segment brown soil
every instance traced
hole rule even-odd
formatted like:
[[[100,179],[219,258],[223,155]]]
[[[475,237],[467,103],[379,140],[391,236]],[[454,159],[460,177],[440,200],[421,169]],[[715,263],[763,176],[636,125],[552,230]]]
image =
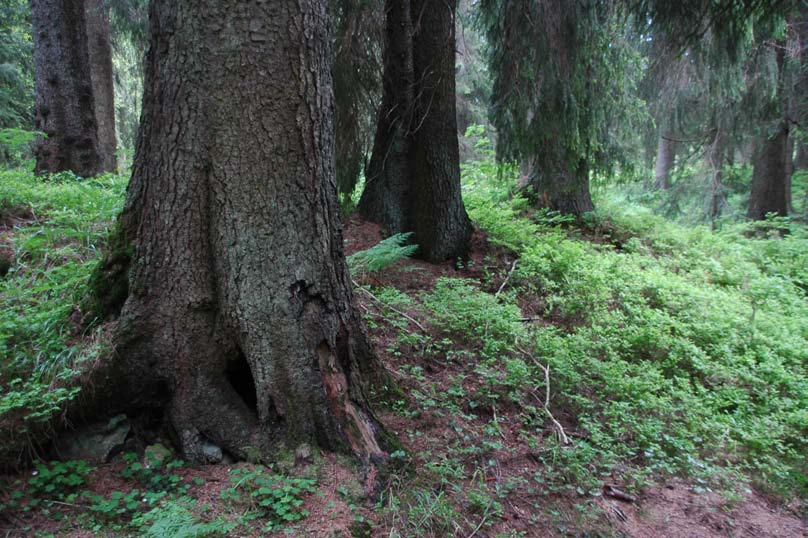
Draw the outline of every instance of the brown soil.
[[[762,538],[803,537],[808,531],[808,527],[788,508],[771,505],[762,496],[749,492],[741,499],[730,502],[718,494],[710,492],[698,493],[686,483],[680,480],[674,480],[664,486],[645,489],[636,505],[605,498],[598,503],[617,529],[629,537],[647,538],[755,537]]]

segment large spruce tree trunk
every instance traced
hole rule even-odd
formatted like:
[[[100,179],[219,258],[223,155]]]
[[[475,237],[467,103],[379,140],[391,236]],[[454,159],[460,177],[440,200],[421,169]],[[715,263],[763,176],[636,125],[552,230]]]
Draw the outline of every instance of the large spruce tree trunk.
[[[35,149],[37,174],[70,170],[81,176],[93,176],[103,169],[99,149],[88,49],[84,4],[84,0],[30,0],[32,15],[36,81],[35,128],[47,137],[38,139]]]
[[[751,219],[760,220],[764,219],[767,213],[775,213],[781,216],[787,216],[790,203],[790,193],[788,171],[788,142],[790,126],[788,115],[788,97],[785,86],[785,43],[781,41],[775,44],[776,63],[778,67],[777,100],[771,108],[775,127],[773,133],[764,126],[758,136],[753,157],[753,175],[747,217]]]
[[[386,25],[384,64],[384,91],[371,160],[366,172],[367,184],[359,205],[360,215],[382,225],[387,233],[413,232],[412,241],[419,245],[418,256],[434,262],[466,256],[472,229],[461,198],[455,95],[455,22],[456,0],[386,0]]]
[[[242,2],[153,0],[150,9],[150,39],[142,120],[133,172],[116,244],[132,260],[127,297],[115,330],[117,397],[110,406],[165,419],[187,459],[205,461],[204,444],[210,441],[241,458],[254,446],[267,456],[278,445],[308,442],[369,457],[381,454],[378,426],[372,418],[363,393],[363,382],[374,366],[374,356],[355,308],[345,261],[336,195],[327,1],[323,0],[283,0]]]
[[[115,171],[117,167],[117,144],[115,124],[115,108],[112,55],[109,31],[109,7],[108,0],[85,0],[85,11],[90,69],[97,126],[98,146],[102,161],[102,171]]]
[[[536,159],[537,163],[529,182],[538,205],[561,213],[579,216],[594,210],[594,206],[589,189],[589,168],[585,160],[576,157],[562,148],[556,148],[556,153],[566,154],[566,157],[548,158],[548,153],[543,152],[545,160]],[[553,145],[554,141],[547,141],[547,145]]]
[[[590,189],[590,167],[587,148],[575,147],[567,133],[553,133],[544,133],[541,139],[531,141],[530,150],[522,153],[522,158],[536,163],[528,182],[532,190],[529,194],[537,206],[577,217],[594,210]],[[553,0],[539,3],[539,12],[547,19],[541,23],[548,34],[548,53],[556,57],[549,63],[557,72],[550,76],[559,77],[571,86],[580,83],[572,79],[571,65],[589,60],[581,56],[576,49],[576,14],[581,12],[577,8],[569,9],[568,3],[563,0]],[[550,106],[549,101],[530,114],[530,123],[543,121],[542,114],[555,114],[557,110],[566,106],[562,102],[575,92],[560,99]],[[588,79],[583,83],[586,88],[580,92],[583,101],[577,105],[584,111],[588,108],[587,98],[595,91],[592,80]],[[541,89],[543,73],[536,73],[530,79],[530,83]],[[514,7],[513,16],[523,19],[528,12]],[[582,124],[577,127],[583,132],[594,127]],[[582,136],[575,144],[587,144],[586,136]],[[537,96],[542,92],[528,89]],[[513,58],[514,66],[521,60]],[[560,129],[575,129],[564,125]],[[517,87],[506,91],[520,91]]]

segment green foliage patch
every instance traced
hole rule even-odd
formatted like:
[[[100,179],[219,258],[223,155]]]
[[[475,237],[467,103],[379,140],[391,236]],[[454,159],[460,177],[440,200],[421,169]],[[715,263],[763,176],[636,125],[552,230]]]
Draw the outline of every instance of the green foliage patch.
[[[30,169],[13,169],[0,172],[0,225],[13,228],[0,235],[0,250],[12,252],[8,273],[0,281],[0,395],[0,438],[4,439],[0,453],[0,460],[14,456],[5,451],[13,451],[33,431],[44,426],[54,411],[77,394],[78,390],[72,382],[82,362],[93,360],[105,351],[99,331],[83,335],[78,322],[83,314],[78,308],[89,275],[96,263],[108,232],[108,227],[122,206],[126,178],[121,175],[104,175],[87,181],[65,173],[49,178],[35,178]]]
[[[522,211],[523,202],[497,202],[485,192],[497,186],[471,181],[466,184],[466,203],[473,218],[489,232],[492,241],[512,248],[520,257],[511,285],[517,289],[498,297],[499,309],[465,309],[471,294],[447,295],[444,288],[466,286],[462,281],[446,282],[425,300],[442,326],[481,336],[479,317],[493,311],[491,323],[511,319],[501,310],[516,307],[517,299],[533,298],[547,323],[486,331],[481,348],[499,351],[498,364],[486,364],[505,389],[506,383],[539,386],[544,371],[528,360],[513,377],[502,374],[520,353],[509,353],[514,341],[551,369],[553,388],[551,406],[564,416],[568,428],[577,433],[572,447],[545,446],[545,480],[560,477],[571,482],[596,486],[598,474],[629,468],[636,478],[657,473],[683,473],[703,478],[743,475],[762,488],[785,495],[807,492],[805,448],[808,435],[808,296],[808,231],[802,224],[784,219],[729,225],[717,232],[703,226],[680,227],[635,206],[601,202],[602,211],[589,217],[595,241],[573,230],[547,224],[543,216]]]
[[[263,467],[253,469],[237,468],[232,470],[230,474],[232,486],[223,492],[222,498],[247,505],[253,518],[265,518],[268,522],[264,528],[266,532],[278,529],[290,523],[297,522],[309,515],[308,511],[302,508],[305,495],[315,491],[316,479],[292,477],[274,473],[267,473]]]
[[[407,244],[408,239],[413,234],[409,233],[398,233],[386,238],[371,248],[357,252],[347,257],[347,261],[352,274],[357,275],[381,271],[403,258],[409,257],[414,254],[418,247],[417,245]]]

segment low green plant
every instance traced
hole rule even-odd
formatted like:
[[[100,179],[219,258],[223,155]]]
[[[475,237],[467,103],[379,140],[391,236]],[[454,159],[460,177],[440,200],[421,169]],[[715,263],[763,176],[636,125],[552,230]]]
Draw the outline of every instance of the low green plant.
[[[209,521],[201,521],[194,511],[195,500],[185,497],[175,500],[167,500],[147,512],[138,515],[133,518],[132,524],[138,531],[138,535],[147,538],[203,538],[227,535],[237,527],[236,523],[219,518]]]
[[[37,464],[28,483],[29,488],[27,494],[31,499],[43,502],[58,500],[70,500],[75,499],[81,487],[85,485],[87,476],[95,468],[85,461],[79,460],[64,461],[56,461]]]
[[[0,149],[7,161],[5,164],[14,166],[23,164],[25,159],[30,157],[34,140],[39,136],[45,136],[44,133],[16,128],[0,128]]]
[[[425,536],[448,536],[455,533],[458,522],[462,520],[460,512],[447,493],[442,490],[436,491],[430,488],[420,488],[404,492],[400,495],[392,495],[383,500],[385,504],[383,512],[389,515],[391,529],[388,536],[399,538],[415,538]]]
[[[223,491],[221,498],[245,505],[249,508],[251,518],[263,518],[267,520],[265,531],[272,531],[301,520],[310,514],[302,507],[305,495],[315,491],[316,480],[286,476],[271,472],[273,468],[255,467],[250,469],[246,468],[235,468],[230,473],[231,487]]]
[[[127,453],[122,456],[126,464],[121,473],[122,477],[136,481],[140,486],[152,491],[170,492],[182,487],[187,490],[187,486],[182,485],[182,478],[172,471],[183,467],[184,462],[180,460],[173,460],[165,462],[154,459],[150,461],[142,462],[136,453]]]
[[[412,234],[408,232],[395,234],[381,241],[376,245],[366,250],[360,251],[348,256],[347,261],[352,274],[357,275],[380,271],[388,267],[400,259],[408,257],[416,252],[418,245],[406,244]]]
[[[85,289],[87,278],[96,263],[110,224],[121,208],[127,178],[122,175],[104,175],[88,180],[43,181],[26,168],[0,170],[0,218],[13,214],[15,226],[13,235],[5,237],[3,247],[13,251],[13,262],[6,276],[0,280],[0,382],[0,458],[7,463],[23,450],[26,443],[47,428],[53,414],[78,395],[76,379],[83,363],[92,361],[106,352],[106,345],[99,330],[84,334],[78,323],[82,315],[78,307]]]
[[[520,259],[510,285],[515,295],[534,304],[543,323],[526,328],[501,323],[516,318],[501,311],[510,299],[502,293],[496,306],[465,306],[475,294],[469,283],[462,294],[447,293],[445,283],[425,300],[439,323],[461,334],[473,334],[489,359],[476,368],[495,392],[506,390],[516,398],[538,403],[531,395],[545,376],[533,357],[550,369],[552,385],[550,407],[568,417],[567,426],[580,434],[570,447],[544,443],[542,481],[550,487],[558,482],[588,491],[597,490],[601,475],[620,467],[638,481],[650,473],[685,473],[697,480],[737,477],[739,472],[755,478],[759,487],[784,494],[806,491],[806,458],[800,453],[808,428],[805,411],[808,400],[808,304],[806,300],[808,269],[808,231],[803,224],[776,217],[760,223],[726,225],[718,232],[705,226],[680,227],[632,204],[601,202],[601,212],[590,219],[589,229],[599,241],[584,240],[576,229],[565,228],[491,197],[478,197],[474,191],[466,200],[471,216],[486,228],[493,242],[512,248]],[[481,330],[486,311],[497,311],[488,331]],[[546,428],[542,421],[530,428]]]

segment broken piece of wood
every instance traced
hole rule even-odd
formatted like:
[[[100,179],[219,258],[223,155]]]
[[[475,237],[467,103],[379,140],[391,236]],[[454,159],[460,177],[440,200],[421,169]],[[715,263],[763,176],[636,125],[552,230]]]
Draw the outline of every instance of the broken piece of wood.
[[[604,486],[603,491],[604,495],[605,495],[618,500],[630,503],[635,503],[637,500],[635,496],[629,494],[624,492],[615,486],[608,484]]]
[[[619,520],[625,522],[627,521],[627,517],[623,511],[617,506],[612,506],[611,508],[612,512],[616,515]]]

